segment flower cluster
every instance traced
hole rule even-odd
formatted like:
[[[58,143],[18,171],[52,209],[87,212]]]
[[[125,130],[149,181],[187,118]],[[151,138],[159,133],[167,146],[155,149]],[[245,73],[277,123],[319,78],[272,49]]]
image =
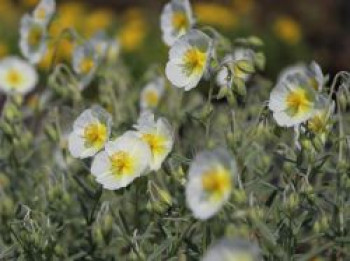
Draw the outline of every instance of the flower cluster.
[[[100,107],[96,106],[86,110],[74,121],[73,130],[69,137],[69,149],[73,157],[80,158],[85,158],[95,156],[92,162],[91,173],[95,176],[97,181],[106,189],[115,190],[127,186],[136,178],[153,170],[158,170],[165,159],[172,150],[174,140],[172,128],[166,119],[160,117],[156,122],[153,114],[149,112],[142,113],[136,125],[134,126],[135,130],[131,130],[112,140],[110,139],[112,124],[112,118],[109,113]]]

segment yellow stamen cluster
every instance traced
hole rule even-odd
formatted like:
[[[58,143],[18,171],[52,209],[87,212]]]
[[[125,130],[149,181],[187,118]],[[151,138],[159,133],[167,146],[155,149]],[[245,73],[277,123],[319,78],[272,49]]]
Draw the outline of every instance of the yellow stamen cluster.
[[[207,54],[202,52],[197,48],[192,48],[187,51],[184,56],[184,61],[185,67],[189,74],[202,72],[203,69],[205,65],[206,59]]]
[[[80,64],[80,70],[82,74],[88,74],[93,68],[95,64],[92,58],[88,57],[84,57],[86,58],[83,58]]]
[[[93,123],[84,128],[84,137],[86,141],[89,145],[94,147],[97,148],[101,148],[105,142],[107,138],[107,128],[104,124],[98,123]]]
[[[307,112],[311,110],[312,106],[312,99],[310,94],[305,89],[301,88],[297,88],[288,94],[286,100],[288,111],[289,112],[294,116],[298,115],[302,115]]]
[[[188,29],[189,25],[189,22],[187,18],[185,13],[180,11],[176,12],[172,15],[172,24],[175,29],[179,31]]]
[[[19,85],[23,82],[23,77],[21,73],[18,70],[12,69],[8,71],[6,78],[7,82],[13,87],[17,87]]]
[[[142,139],[150,145],[151,151],[153,155],[159,155],[163,154],[166,148],[165,147],[165,143],[166,139],[162,136],[155,134],[143,134]]]
[[[43,35],[43,29],[37,26],[31,28],[28,35],[28,44],[31,46],[37,46],[41,42]]]
[[[127,175],[133,172],[133,160],[131,156],[126,152],[122,151],[120,151],[115,153],[110,157],[111,165],[112,172],[116,175],[119,176]]]
[[[145,95],[145,100],[147,105],[151,107],[156,107],[158,103],[159,100],[159,96],[157,92],[153,90],[148,90]]]
[[[203,174],[202,179],[201,178],[203,189],[211,195],[215,199],[220,199],[226,192],[230,190],[232,185],[231,183],[231,179],[230,174],[228,170],[222,167],[217,167]]]

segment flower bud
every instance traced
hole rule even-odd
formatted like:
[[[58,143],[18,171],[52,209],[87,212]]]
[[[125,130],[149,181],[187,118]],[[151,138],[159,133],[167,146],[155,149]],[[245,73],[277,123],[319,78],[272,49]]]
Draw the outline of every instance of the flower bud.
[[[232,191],[234,199],[237,203],[242,203],[246,202],[247,198],[246,193],[244,190],[240,189],[236,189]]]

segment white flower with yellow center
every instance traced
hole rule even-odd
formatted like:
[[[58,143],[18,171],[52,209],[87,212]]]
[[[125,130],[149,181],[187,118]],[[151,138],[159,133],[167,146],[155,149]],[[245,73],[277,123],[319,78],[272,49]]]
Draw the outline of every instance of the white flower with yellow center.
[[[173,45],[177,39],[188,32],[193,26],[195,22],[193,16],[190,4],[188,0],[172,0],[164,6],[161,16],[161,23],[162,37],[164,42],[169,46]]]
[[[137,132],[136,131],[137,136],[147,143],[151,151],[151,156],[150,166],[151,170],[156,170],[160,169],[162,163],[165,159],[172,149],[174,141],[174,134],[172,128],[166,119],[160,118],[156,121],[155,121],[153,113],[146,111],[141,114],[141,115],[137,123],[134,127],[136,128]]]
[[[173,85],[179,88],[183,88],[187,91],[197,86],[204,73],[206,72],[210,58],[212,47],[212,40],[204,33],[198,30],[191,30],[189,33],[181,37],[171,48],[169,52],[169,60],[166,66],[166,76]]]
[[[92,108],[84,111],[76,120],[73,125],[73,131],[70,135],[68,140],[68,144],[69,150],[72,156],[76,158],[86,158],[94,155],[103,148],[108,139],[110,135],[111,129],[111,124],[112,120],[110,114],[108,113],[102,108],[98,106],[93,106]]]
[[[29,15],[24,15],[21,20],[20,31],[20,41],[19,43],[21,51],[24,57],[34,64],[38,63],[42,59],[46,52],[47,46],[46,39],[47,37],[46,26],[38,22]]]
[[[98,183],[102,184],[105,189],[114,190],[125,187],[138,177],[145,173],[150,168],[148,168],[151,157],[151,153],[147,144],[131,132],[127,132],[115,140],[107,143],[104,150],[96,155],[92,163],[91,169],[91,173],[95,176]]]
[[[94,75],[97,69],[97,68],[99,61],[99,56],[94,47],[90,42],[86,42],[82,45],[78,46],[74,49],[73,56],[73,68],[75,72],[79,75],[80,79],[81,88],[83,88],[89,84],[93,78]]]
[[[196,156],[189,169],[188,180],[186,187],[186,199],[188,207],[192,210],[194,217],[201,219],[207,219],[211,217],[220,210],[220,209],[229,198],[231,191],[233,187],[234,177],[237,173],[235,161],[231,155],[224,149],[219,149],[212,151],[205,151],[200,153]]]
[[[310,85],[317,91],[321,91],[326,81],[325,77],[323,74],[321,67],[314,61],[308,66],[307,66],[303,64],[299,64],[291,66],[288,67],[281,72],[278,79],[279,82],[282,82],[291,78],[296,77],[306,77],[308,80]]]
[[[47,24],[48,24],[52,17],[55,11],[56,5],[56,4],[55,0],[41,0],[33,12],[33,18],[38,22],[46,25]]]
[[[7,94],[25,94],[31,91],[36,85],[38,81],[38,75],[36,71],[32,65],[21,59],[16,57],[8,57],[0,60],[0,90]]]
[[[270,95],[269,107],[273,114],[275,121],[281,126],[289,127],[297,125],[306,121],[313,117],[316,111],[322,106],[322,102],[321,98],[310,83],[308,78],[301,75],[293,77],[289,77],[283,81],[278,82],[274,89],[272,91]]]
[[[261,256],[259,248],[257,245],[245,240],[239,239],[222,239],[217,243],[210,247],[206,254],[202,259],[202,261],[219,261],[217,260],[224,261],[261,261]]]
[[[162,96],[164,92],[165,87],[164,85],[165,83],[163,78],[157,78],[151,82],[146,85],[143,89],[141,93],[140,105],[142,110],[149,109],[153,109],[157,107]]]

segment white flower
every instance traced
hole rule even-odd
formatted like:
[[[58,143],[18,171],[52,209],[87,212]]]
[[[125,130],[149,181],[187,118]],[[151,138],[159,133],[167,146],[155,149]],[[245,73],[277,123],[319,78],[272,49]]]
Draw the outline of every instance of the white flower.
[[[161,16],[161,24],[162,36],[163,40],[166,44],[170,46],[174,44],[177,39],[181,36],[187,33],[193,26],[195,22],[193,16],[190,4],[188,0],[172,0],[164,6]]]
[[[31,64],[19,58],[15,57],[8,57],[0,60],[0,87],[1,91],[7,94],[25,94],[31,91],[36,85],[38,81],[38,75],[36,71]]]
[[[166,74],[171,83],[177,87],[183,88],[187,91],[197,86],[198,83],[207,69],[210,58],[210,55],[212,47],[212,40],[204,33],[198,30],[191,30],[189,33],[181,37],[171,48],[169,52],[169,60],[166,66]]]
[[[323,74],[320,66],[314,61],[308,66],[307,66],[303,64],[298,64],[291,66],[288,67],[281,72],[278,79],[278,82],[282,82],[291,78],[296,77],[306,77],[308,80],[310,85],[317,91],[321,91],[326,81],[326,80]]]
[[[147,84],[143,89],[141,93],[140,104],[142,110],[149,109],[153,109],[157,107],[162,96],[164,92],[165,87],[165,83],[163,78],[160,77],[156,79]]]
[[[236,48],[232,54],[229,54],[224,57],[221,64],[221,68],[218,73],[216,79],[218,86],[223,87],[230,87],[232,84],[233,78],[239,78],[245,81],[249,80],[251,74],[243,70],[240,66],[242,66],[242,63],[246,63],[253,64],[254,60],[254,53],[251,49],[243,48]]]
[[[108,113],[102,108],[98,106],[93,106],[92,108],[84,111],[76,120],[73,125],[73,131],[69,137],[69,150],[73,157],[78,158],[84,158],[89,157],[94,155],[103,148],[108,139],[110,135],[111,129],[111,124],[112,120],[110,114]]]
[[[315,91],[308,78],[301,74],[294,77],[290,76],[281,82],[280,80],[270,94],[269,108],[273,111],[273,116],[279,125],[289,127],[297,125],[304,122],[313,117],[317,109],[319,109],[322,104],[321,96]]]
[[[46,52],[47,46],[46,40],[47,36],[46,28],[43,24],[38,22],[30,16],[26,14],[22,17],[21,21],[20,30],[20,41],[19,43],[21,51],[24,57],[34,64],[38,63],[42,59]]]
[[[127,132],[120,137],[113,141],[109,141],[106,145],[104,150],[96,155],[93,161],[91,169],[91,173],[95,176],[98,183],[102,184],[105,189],[115,190],[126,186],[132,182],[136,178],[147,172],[151,157],[151,153],[148,145],[133,133]]]
[[[74,49],[73,58],[73,68],[76,73],[80,76],[81,86],[82,88],[88,85],[91,81],[97,69],[99,58],[98,54],[95,50],[94,46],[89,42],[86,42],[82,45],[78,46]]]
[[[207,219],[211,217],[220,210],[220,209],[229,198],[233,185],[234,177],[237,173],[235,161],[231,155],[226,150],[220,149],[212,151],[205,151],[200,153],[196,156],[189,169],[188,180],[186,187],[186,199],[188,207],[192,210],[194,217],[201,219]]]
[[[166,119],[160,118],[155,122],[154,115],[150,112],[145,110],[141,115],[137,123],[134,127],[136,128],[138,136],[149,145],[152,155],[150,165],[151,170],[158,170],[161,166],[162,163],[172,149],[174,141],[174,134],[172,128]]]
[[[260,261],[261,257],[259,247],[255,244],[251,243],[251,242],[240,239],[222,239],[217,243],[211,246],[201,261],[216,261],[220,260],[225,261]]]
[[[41,0],[33,12],[33,17],[36,21],[45,25],[47,25],[51,19],[55,11],[56,5],[55,0]]]

